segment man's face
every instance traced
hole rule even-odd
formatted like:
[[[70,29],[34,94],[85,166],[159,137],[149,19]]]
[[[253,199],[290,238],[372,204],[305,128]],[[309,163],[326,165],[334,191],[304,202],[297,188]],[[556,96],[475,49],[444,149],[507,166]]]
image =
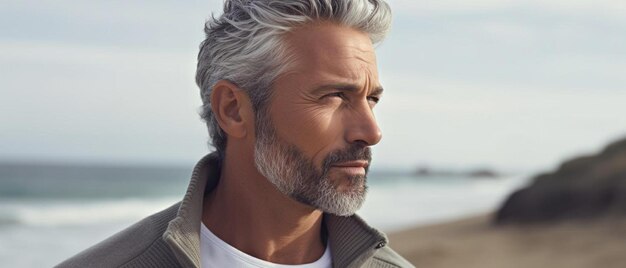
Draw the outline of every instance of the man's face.
[[[379,142],[381,135],[372,111],[382,92],[378,79],[374,49],[367,35],[352,29],[330,24],[318,24],[299,29],[289,34],[285,39],[295,55],[295,63],[289,71],[277,79],[272,87],[273,95],[265,115],[262,110],[257,116],[255,157],[257,168],[266,177],[283,193],[303,203],[337,215],[351,215],[363,204],[366,191],[366,176],[371,157],[369,147]]]

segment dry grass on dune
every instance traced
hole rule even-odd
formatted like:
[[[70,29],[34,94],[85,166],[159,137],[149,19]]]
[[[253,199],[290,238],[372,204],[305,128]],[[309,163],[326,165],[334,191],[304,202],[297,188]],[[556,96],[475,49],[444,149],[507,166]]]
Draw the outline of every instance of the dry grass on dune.
[[[476,267],[487,268],[496,267],[500,268],[533,267],[565,267],[569,268],[596,267],[608,268],[615,267],[626,267],[626,218],[605,218],[593,220],[564,221],[559,223],[523,225],[494,226],[490,224],[490,214],[453,222],[427,226],[399,232],[390,235],[391,246],[417,267]]]

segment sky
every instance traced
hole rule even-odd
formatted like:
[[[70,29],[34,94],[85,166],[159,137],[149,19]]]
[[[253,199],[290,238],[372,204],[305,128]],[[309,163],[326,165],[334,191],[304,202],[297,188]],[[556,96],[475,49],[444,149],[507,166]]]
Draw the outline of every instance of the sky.
[[[563,160],[577,155],[597,152],[610,141],[626,136],[626,3],[622,1],[503,1],[487,0],[471,1],[453,0],[437,1],[393,0],[390,4],[394,14],[392,29],[386,40],[377,47],[378,66],[385,93],[375,112],[383,134],[383,141],[374,147],[373,168],[386,169],[397,168],[409,170],[422,165],[455,169],[486,167],[507,171],[537,171],[555,168]],[[192,165],[209,150],[207,130],[197,113],[201,103],[194,79],[198,45],[203,39],[203,24],[212,12],[219,14],[222,1],[102,1],[23,1],[3,0],[0,9],[0,160],[106,163],[146,163]]]

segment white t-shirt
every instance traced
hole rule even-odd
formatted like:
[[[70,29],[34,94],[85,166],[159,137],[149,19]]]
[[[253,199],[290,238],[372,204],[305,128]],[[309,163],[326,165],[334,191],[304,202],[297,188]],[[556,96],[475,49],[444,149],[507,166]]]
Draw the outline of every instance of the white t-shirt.
[[[332,260],[329,246],[327,246],[323,255],[316,261],[311,263],[298,265],[291,265],[277,264],[256,258],[247,254],[228,244],[215,235],[202,223],[201,226],[201,239],[200,243],[201,257],[201,267],[205,268],[212,267],[220,267],[247,268],[252,267],[256,268],[260,267],[263,268],[267,267],[280,268],[332,268]]]

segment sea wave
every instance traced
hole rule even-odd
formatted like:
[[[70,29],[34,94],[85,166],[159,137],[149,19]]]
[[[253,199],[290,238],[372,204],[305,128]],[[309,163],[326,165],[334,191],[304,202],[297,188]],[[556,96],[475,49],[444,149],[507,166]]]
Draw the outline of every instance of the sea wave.
[[[509,193],[526,181],[521,177],[513,177],[491,180],[451,179],[421,180],[407,177],[394,179],[395,183],[384,183],[372,184],[364,207],[357,212],[375,226],[386,231],[399,229],[417,224],[423,224],[445,220],[470,214],[487,212],[496,208]],[[47,226],[51,227],[107,225],[116,224],[129,224],[165,208],[179,201],[180,197],[172,195],[167,197],[138,197],[119,199],[96,199],[74,200],[67,199],[57,200],[23,200],[19,199],[7,200],[0,199],[0,226]]]
[[[0,201],[0,226],[16,225],[58,227],[84,225],[94,225],[136,221],[151,214],[166,208],[180,200],[174,197],[168,197],[166,198],[150,198],[143,199],[133,198],[113,200],[83,201],[34,201],[4,200]]]

